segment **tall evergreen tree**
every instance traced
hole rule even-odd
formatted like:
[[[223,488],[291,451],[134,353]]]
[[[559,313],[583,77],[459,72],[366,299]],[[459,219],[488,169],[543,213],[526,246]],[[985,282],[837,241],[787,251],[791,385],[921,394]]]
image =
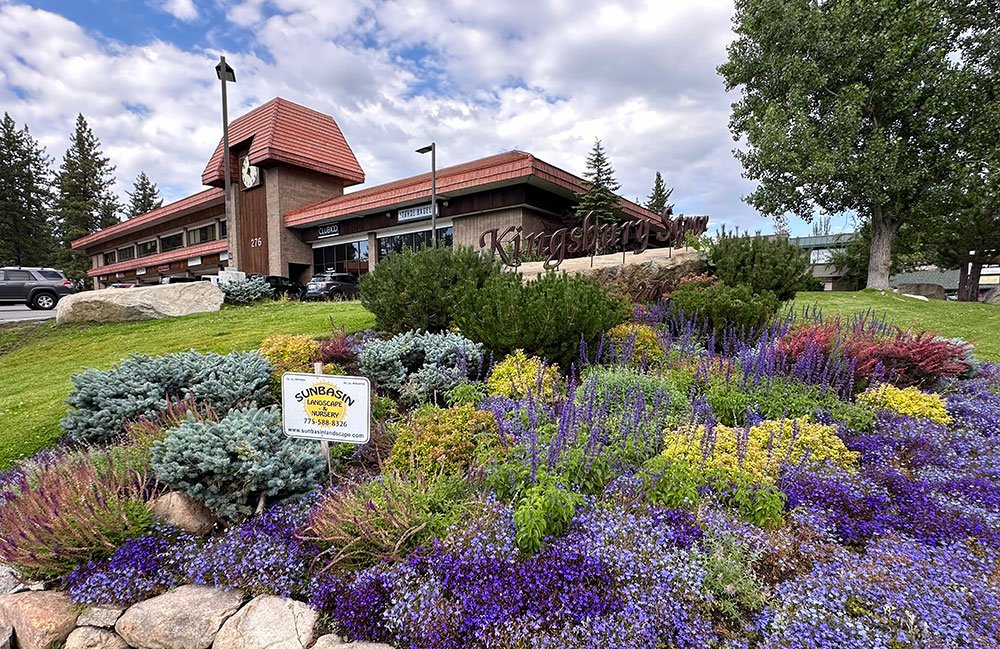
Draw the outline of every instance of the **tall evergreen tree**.
[[[144,171],[140,171],[133,185],[133,191],[125,191],[129,197],[129,201],[125,211],[126,217],[130,219],[155,209],[161,207],[163,202],[159,195],[157,186],[148,177]]]
[[[665,211],[668,216],[673,214],[673,210],[674,204],[668,202],[674,188],[666,188],[661,173],[657,170],[651,194],[648,197],[645,207],[650,210],[658,214],[663,214]]]
[[[12,117],[6,112],[0,125],[0,265],[42,266],[51,262],[53,240],[50,213],[52,197],[52,181],[51,160],[46,154],[43,147],[31,136],[27,126],[19,131]]]
[[[584,192],[576,194],[578,202],[576,213],[581,219],[591,212],[595,213],[595,222],[600,223],[611,222],[617,220],[619,198],[617,193],[620,189],[620,185],[614,177],[614,171],[599,138],[595,140],[595,144],[587,158],[587,168],[584,174],[587,186]]]
[[[71,249],[72,241],[119,222],[120,204],[111,189],[114,182],[113,173],[115,168],[103,154],[98,140],[82,114],[77,117],[74,132],[71,136],[71,143],[65,154],[57,176],[57,196],[55,210],[62,247],[62,266],[67,275],[73,279],[84,279],[90,264],[85,251]]]

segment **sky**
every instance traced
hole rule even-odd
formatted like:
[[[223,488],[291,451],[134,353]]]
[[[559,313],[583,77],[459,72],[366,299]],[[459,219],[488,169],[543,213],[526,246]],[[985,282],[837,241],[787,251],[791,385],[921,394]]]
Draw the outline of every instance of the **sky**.
[[[228,87],[231,120],[277,95],[333,116],[365,171],[368,186],[428,171],[429,159],[413,150],[434,140],[437,144],[439,168],[516,148],[580,176],[596,137],[602,140],[626,198],[646,200],[657,170],[674,190],[675,213],[708,214],[712,224],[771,232],[772,224],[741,200],[754,186],[742,177],[727,119],[736,93],[728,94],[714,68],[724,61],[732,33],[733,0],[503,0],[39,0],[30,4],[0,0],[0,107],[38,138],[58,165],[79,112],[85,116],[117,170],[115,190],[123,199],[139,171],[146,171],[168,203],[201,190],[200,175],[221,136],[220,87],[213,68],[222,54],[236,71],[237,83]],[[792,218],[793,234],[809,234],[810,226]],[[833,230],[850,229],[850,223],[837,216]]]

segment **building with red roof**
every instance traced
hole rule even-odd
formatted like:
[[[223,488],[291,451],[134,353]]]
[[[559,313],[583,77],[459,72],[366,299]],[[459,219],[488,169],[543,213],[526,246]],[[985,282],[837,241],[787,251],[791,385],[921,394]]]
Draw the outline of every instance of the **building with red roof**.
[[[345,192],[347,188],[363,183],[366,176],[334,118],[278,97],[230,122],[233,215],[228,222],[225,215],[223,146],[220,140],[201,175],[206,190],[74,241],[73,248],[85,249],[93,261],[89,273],[98,288],[119,281],[154,283],[171,276],[200,277],[228,269],[307,280],[314,272],[333,271],[359,274],[370,271],[381,257],[430,243],[430,173]],[[436,171],[438,239],[441,244],[481,247],[480,234],[491,229],[518,228],[519,232],[545,232],[561,227],[576,205],[575,195],[586,188],[583,180],[528,153],[509,151]],[[628,219],[656,219],[659,215],[622,198],[619,207]]]

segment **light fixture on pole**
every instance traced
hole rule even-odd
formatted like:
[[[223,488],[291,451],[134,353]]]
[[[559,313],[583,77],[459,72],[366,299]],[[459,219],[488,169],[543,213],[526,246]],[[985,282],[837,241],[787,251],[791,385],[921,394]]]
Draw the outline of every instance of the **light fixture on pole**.
[[[436,224],[437,209],[436,198],[436,145],[433,141],[430,145],[422,147],[416,150],[417,153],[425,154],[429,152],[431,155],[431,218],[432,240],[432,247],[436,248],[438,239]]]
[[[232,232],[232,236],[235,241],[239,242],[238,227],[232,212],[230,156],[228,126],[227,82],[236,83],[235,73],[232,67],[227,64],[224,56],[220,56],[220,60],[215,69],[221,84],[223,135],[224,183],[224,196],[227,231]],[[238,270],[238,259],[232,257],[229,262],[233,270]]]

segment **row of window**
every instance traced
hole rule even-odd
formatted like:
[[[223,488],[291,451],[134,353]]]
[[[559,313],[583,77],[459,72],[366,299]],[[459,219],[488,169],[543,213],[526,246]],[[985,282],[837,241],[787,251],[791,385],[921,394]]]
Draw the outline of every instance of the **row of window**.
[[[103,265],[108,265],[167,252],[190,246],[194,246],[219,239],[225,239],[227,235],[226,220],[216,222],[172,234],[103,253]]]
[[[360,275],[368,272],[369,262],[369,247],[367,239],[357,242],[341,244],[314,249],[314,273],[329,272],[346,273]],[[424,231],[384,237],[378,239],[378,259],[407,250],[414,250],[432,245],[431,229]],[[453,246],[453,228],[450,226],[438,229],[438,245],[448,247]]]

